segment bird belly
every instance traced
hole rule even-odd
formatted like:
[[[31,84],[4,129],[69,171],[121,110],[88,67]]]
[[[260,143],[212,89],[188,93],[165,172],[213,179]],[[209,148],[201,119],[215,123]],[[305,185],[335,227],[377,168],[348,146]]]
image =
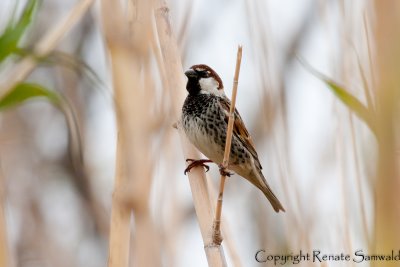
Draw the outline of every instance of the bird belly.
[[[198,141],[194,143],[197,149],[209,159],[218,164],[221,164],[223,160],[223,156],[224,152],[221,148],[221,146],[217,144],[207,136],[202,135],[204,136],[198,136]]]
[[[191,143],[203,154],[209,159],[216,163],[221,164],[223,160],[224,148],[225,141],[220,142],[217,135],[219,131],[211,131],[208,125],[204,121],[199,118],[195,118],[184,121],[184,127],[186,135]]]

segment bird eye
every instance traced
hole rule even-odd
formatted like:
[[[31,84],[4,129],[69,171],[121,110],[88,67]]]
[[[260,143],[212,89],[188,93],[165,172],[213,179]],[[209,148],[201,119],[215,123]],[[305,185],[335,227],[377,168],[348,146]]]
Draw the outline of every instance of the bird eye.
[[[204,78],[208,78],[210,75],[209,71],[203,70],[198,70],[196,71],[200,77]]]

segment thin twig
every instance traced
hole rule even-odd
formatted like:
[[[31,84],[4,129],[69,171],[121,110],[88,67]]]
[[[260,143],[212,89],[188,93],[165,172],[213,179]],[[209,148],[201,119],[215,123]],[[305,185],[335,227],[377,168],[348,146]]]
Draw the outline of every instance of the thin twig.
[[[376,88],[376,82],[373,67],[374,67],[372,59],[372,55],[370,41],[369,30],[366,15],[364,12],[363,17],[363,22],[366,39],[367,50],[368,54],[368,58],[369,68],[371,80],[371,84],[372,84],[371,88],[369,88],[369,94],[371,94],[372,92],[373,99],[376,99],[376,94],[374,89]],[[376,108],[376,100],[373,107]]]
[[[227,253],[230,257],[231,266],[234,267],[242,267],[244,266],[241,259],[240,258],[238,248],[236,247],[236,243],[234,240],[230,225],[229,226],[229,221],[226,220],[226,215],[225,217],[222,213],[221,216],[221,221],[224,221],[224,226],[221,230],[221,234],[224,238],[224,246],[227,252]],[[218,198],[217,192],[218,188],[212,184],[211,183],[209,188],[210,192],[210,199],[211,203],[216,203],[217,201],[217,196]],[[213,208],[213,215],[211,216],[215,216],[215,213]],[[210,233],[211,238],[212,237],[212,233]]]
[[[228,124],[226,140],[225,146],[224,157],[221,169],[224,170],[228,167],[231,147],[232,136],[234,119],[234,115],[239,75],[242,56],[242,46],[239,44],[238,48],[236,65],[231,101]],[[221,222],[221,217],[223,197],[224,186],[225,186],[226,175],[223,170],[221,174],[220,184],[218,198],[216,208],[215,217],[213,225],[213,243],[217,245],[221,244],[222,240],[220,228]]]

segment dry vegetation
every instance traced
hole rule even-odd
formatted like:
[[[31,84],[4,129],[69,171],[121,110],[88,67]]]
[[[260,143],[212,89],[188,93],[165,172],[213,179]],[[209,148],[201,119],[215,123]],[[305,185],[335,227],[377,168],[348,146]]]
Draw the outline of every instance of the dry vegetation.
[[[256,101],[249,109],[239,106],[259,151],[265,174],[285,206],[286,213],[275,214],[260,193],[235,177],[227,179],[222,222],[223,245],[215,244],[212,234],[219,178],[216,172],[205,173],[201,168],[193,169],[186,178],[183,173],[185,158],[199,158],[200,154],[189,144],[179,127],[175,129],[186,92],[183,70],[192,64],[209,62],[191,62],[191,58],[210,58],[204,42],[205,30],[213,28],[209,21],[219,22],[216,13],[198,14],[199,3],[183,4],[179,1],[111,0],[50,1],[43,0],[18,45],[6,58],[2,58],[5,40],[0,40],[0,266],[107,266],[112,267],[145,266],[203,266],[207,260],[209,266],[273,266],[256,263],[254,256],[258,249],[265,249],[269,254],[282,255],[319,249],[328,254],[344,252],[352,255],[358,248],[367,253],[390,253],[400,247],[398,228],[400,222],[398,156],[399,110],[400,4],[394,1],[372,1],[362,4],[351,1],[308,1],[291,33],[284,36],[284,46],[278,44],[271,1],[248,1],[240,5],[240,21],[246,32],[244,52],[246,63],[242,67],[238,104],[245,98]],[[303,262],[298,266],[340,266],[333,262]],[[235,54],[226,53],[213,62],[235,62]],[[1,23],[0,29],[5,29],[13,11],[10,7]],[[21,13],[26,2],[32,3],[37,1],[21,1],[16,14]],[[230,81],[223,79],[228,96],[231,92]],[[366,262],[364,266],[383,266],[381,262]],[[225,63],[233,78],[235,66]],[[384,266],[397,266],[399,262],[384,262]],[[355,262],[344,262],[342,266],[356,266]],[[323,60],[315,59],[314,52],[317,56],[326,53]],[[324,44],[314,44],[322,37]],[[217,48],[209,54],[222,53]],[[255,90],[245,88],[250,84]]]

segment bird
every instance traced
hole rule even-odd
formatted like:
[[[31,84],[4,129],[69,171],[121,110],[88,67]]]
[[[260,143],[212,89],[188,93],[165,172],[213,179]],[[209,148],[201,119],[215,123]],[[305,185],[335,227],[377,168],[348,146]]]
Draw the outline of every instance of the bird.
[[[231,102],[224,92],[223,82],[217,73],[210,66],[203,64],[198,64],[192,66],[184,73],[188,79],[186,84],[187,96],[182,107],[181,124],[184,132],[189,141],[204,155],[209,159],[198,160],[186,159],[191,162],[185,170],[185,174],[190,171],[193,167],[200,166],[206,167],[208,172],[209,167],[204,164],[212,162],[219,164],[221,173],[229,176],[231,174],[222,169],[222,163],[224,154],[230,108]],[[264,193],[264,194],[271,204],[275,212],[286,212],[281,203],[272,191],[262,172],[262,167],[252,140],[237,109],[234,110],[234,122],[230,157],[228,165],[228,169],[232,171],[246,179]]]

